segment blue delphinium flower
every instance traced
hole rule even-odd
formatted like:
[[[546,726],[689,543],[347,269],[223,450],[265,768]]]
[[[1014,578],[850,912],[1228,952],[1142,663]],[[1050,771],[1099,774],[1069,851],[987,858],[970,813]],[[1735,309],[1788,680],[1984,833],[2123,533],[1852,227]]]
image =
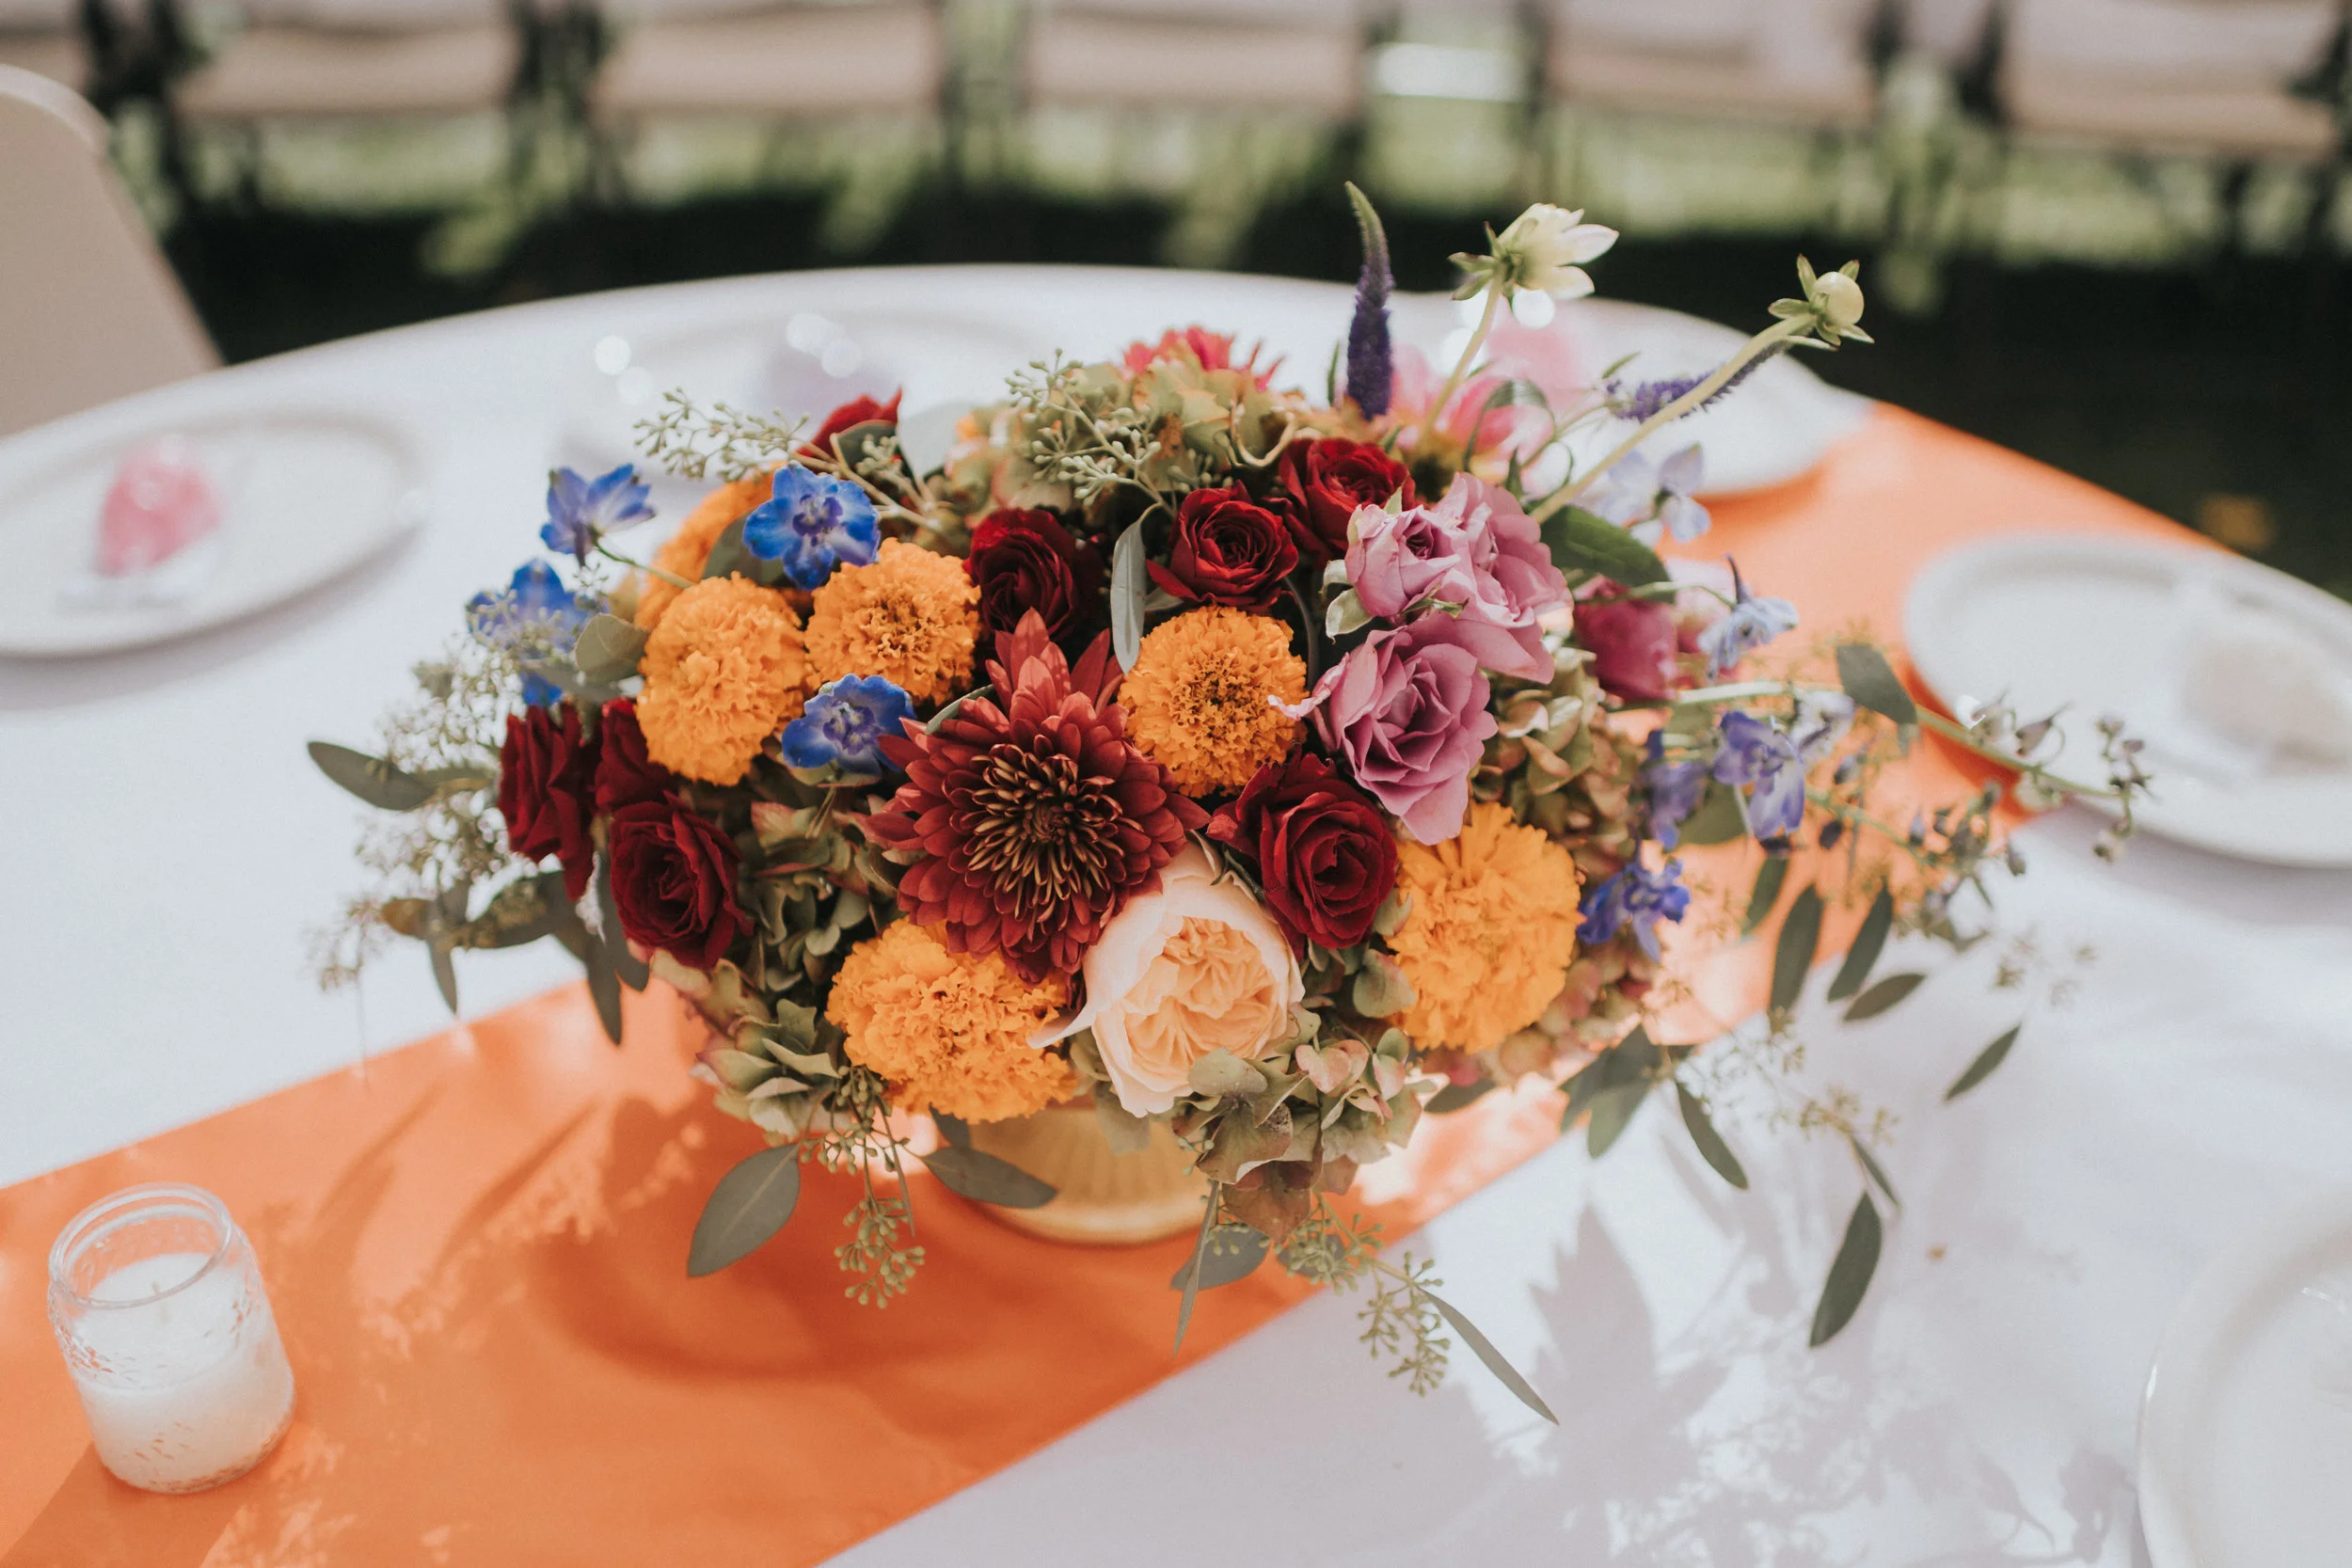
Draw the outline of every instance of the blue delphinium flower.
[[[1735,786],[1753,786],[1747,809],[1750,832],[1759,840],[1782,837],[1797,831],[1805,808],[1805,764],[1792,739],[1770,721],[1734,711],[1724,715],[1720,723],[1721,745],[1711,769],[1714,779]]]
[[[782,733],[784,760],[795,768],[817,768],[834,764],[850,772],[878,774],[887,769],[880,742],[902,735],[901,721],[914,716],[910,696],[894,683],[878,676],[847,675],[823,686]]]
[[[863,565],[875,560],[879,543],[876,513],[867,496],[854,483],[787,464],[775,472],[771,499],[750,514],[744,523],[743,543],[759,559],[782,562],[787,577],[800,588],[812,590],[822,585],[837,564]]]
[[[1648,794],[1649,832],[1665,849],[1677,847],[1680,823],[1699,808],[1709,776],[1708,764],[1697,759],[1672,763],[1663,760],[1663,731],[1652,732],[1648,743],[1649,759],[1642,773]]]
[[[551,470],[546,498],[548,516],[539,535],[549,550],[570,554],[582,565],[603,533],[628,523],[655,515],[647,501],[649,486],[637,479],[633,465],[624,465],[592,481],[567,467]]]
[[[1733,563],[1736,601],[1725,616],[1697,634],[1698,646],[1708,657],[1708,679],[1718,679],[1750,652],[1798,626],[1799,616],[1793,605],[1784,598],[1752,596]]]
[[[570,660],[580,629],[597,610],[598,604],[573,593],[547,562],[532,561],[516,569],[507,589],[478,594],[468,604],[467,622],[469,633],[484,644],[512,653],[527,663],[559,663]],[[523,679],[523,700],[532,706],[552,705],[563,693],[552,682],[526,671]]]
[[[1579,907],[1583,919],[1577,935],[1580,942],[1589,945],[1606,942],[1629,925],[1643,949],[1653,960],[1661,956],[1655,926],[1661,919],[1680,923],[1690,904],[1690,891],[1679,884],[1680,862],[1669,859],[1661,868],[1653,872],[1637,860],[1586,892]]]

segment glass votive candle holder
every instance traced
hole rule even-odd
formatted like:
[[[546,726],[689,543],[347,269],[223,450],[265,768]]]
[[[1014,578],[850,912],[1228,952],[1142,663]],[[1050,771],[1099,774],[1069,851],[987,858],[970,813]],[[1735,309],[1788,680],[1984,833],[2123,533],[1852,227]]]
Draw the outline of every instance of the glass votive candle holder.
[[[291,1422],[294,1385],[249,1243],[217,1197],[193,1186],[159,1183],[133,1187],[94,1203],[67,1225],[51,1252],[48,1300],[52,1324],[87,1416],[98,1455],[110,1472],[133,1486],[162,1494],[198,1492],[242,1475],[274,1449]]]

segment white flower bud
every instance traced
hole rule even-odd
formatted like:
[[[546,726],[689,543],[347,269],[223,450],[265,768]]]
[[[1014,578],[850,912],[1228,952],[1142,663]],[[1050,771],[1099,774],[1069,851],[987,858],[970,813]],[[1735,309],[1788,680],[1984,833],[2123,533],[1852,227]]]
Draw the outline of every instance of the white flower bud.
[[[1534,203],[1496,238],[1493,254],[1509,264],[1506,275],[1514,287],[1537,291],[1559,299],[1576,299],[1593,293],[1593,282],[1579,265],[1605,254],[1617,239],[1616,231],[1601,225],[1581,223],[1582,211],[1570,212],[1548,203]]]
[[[1831,272],[1820,277],[1817,286],[1820,306],[1829,325],[1840,329],[1850,328],[1857,325],[1864,312],[1865,301],[1863,292],[1855,280],[1839,272]]]

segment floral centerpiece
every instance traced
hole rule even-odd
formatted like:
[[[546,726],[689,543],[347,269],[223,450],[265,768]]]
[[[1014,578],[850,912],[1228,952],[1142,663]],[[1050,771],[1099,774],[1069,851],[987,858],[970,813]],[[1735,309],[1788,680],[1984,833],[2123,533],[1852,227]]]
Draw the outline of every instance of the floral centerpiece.
[[[453,1007],[453,953],[554,937],[580,957],[606,1029],[619,1038],[621,990],[661,980],[701,1009],[711,1037],[694,1070],[771,1144],[720,1181],[691,1246],[697,1272],[739,1259],[786,1221],[806,1160],[864,1176],[839,1258],[858,1299],[883,1302],[913,1282],[911,1163],[981,1201],[1035,1206],[1055,1188],[975,1145],[975,1128],[1090,1102],[1113,1148],[1138,1148],[1162,1127],[1206,1183],[1177,1307],[1265,1262],[1339,1288],[1369,1281],[1370,1342],[1420,1389],[1440,1374],[1446,1323],[1537,1410],[1542,1401],[1439,1296],[1425,1266],[1383,1258],[1376,1228],[1332,1199],[1434,1116],[1534,1075],[1558,1083],[1597,1154],[1666,1085],[1704,1158],[1737,1186],[1747,1178],[1711,1119],[1696,1046],[1654,1038],[1651,1022],[1674,992],[1660,937],[1692,909],[1681,852],[1752,838],[1765,851],[1744,924],[1778,920],[1768,1037],[1783,1040],[1830,901],[1868,908],[1830,997],[1875,1011],[1918,978],[1870,974],[1893,929],[1964,942],[1952,900],[2015,858],[1994,824],[1997,786],[1898,827],[1873,811],[1873,784],[1924,727],[2013,768],[2038,801],[2085,790],[2128,803],[2142,784],[2133,744],[2109,729],[2105,783],[2074,784],[2036,759],[2050,727],[1991,710],[1956,721],[1916,706],[1874,645],[1855,637],[1774,659],[1798,617],[1786,599],[1677,578],[1652,546],[1705,531],[1694,447],[1654,466],[1637,448],[1783,351],[1866,341],[1856,266],[1800,277],[1770,325],[1709,375],[1661,383],[1612,371],[1563,405],[1488,348],[1499,320],[1584,293],[1612,231],[1537,205],[1459,263],[1480,319],[1443,376],[1390,341],[1388,252],[1375,214],[1353,187],[1366,254],[1350,335],[1319,400],[1207,329],[1172,330],[1105,363],[1041,362],[1012,375],[1005,401],[969,412],[943,462],[917,466],[900,447],[897,403],[852,402],[811,430],[675,395],[643,432],[649,459],[716,486],[642,563],[611,538],[651,515],[636,470],[551,477],[541,557],[467,607],[467,635],[419,672],[422,695],[389,722],[382,756],[315,744],[322,768],[391,817],[364,853],[393,885],[355,905],[326,968],[343,978],[385,931],[422,941]],[[1852,1141],[1865,1188],[1815,1323],[1817,1342],[1851,1314],[1879,1245],[1870,1126],[1836,1101],[1810,1116]],[[1574,466],[1565,439],[1593,427],[1623,434],[1598,461]],[[1801,847],[1815,884],[1781,897]]]

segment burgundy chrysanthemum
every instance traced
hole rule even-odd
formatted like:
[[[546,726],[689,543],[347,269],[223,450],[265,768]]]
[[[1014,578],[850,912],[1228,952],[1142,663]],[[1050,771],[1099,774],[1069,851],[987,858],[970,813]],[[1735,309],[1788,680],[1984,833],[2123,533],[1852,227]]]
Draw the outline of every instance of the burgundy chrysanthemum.
[[[866,819],[866,831],[893,859],[910,863],[898,887],[900,909],[917,924],[939,927],[951,952],[999,952],[1025,978],[1077,971],[1088,948],[1131,895],[1156,888],[1159,869],[1183,847],[1185,832],[1204,826],[1207,814],[1178,791],[1167,769],[1126,741],[1124,711],[1109,700],[1121,673],[1099,636],[1073,670],[1034,610],[997,641],[998,657],[988,665],[995,700],[975,692],[933,733],[915,732],[882,742],[883,753],[909,776],[884,810]]]

